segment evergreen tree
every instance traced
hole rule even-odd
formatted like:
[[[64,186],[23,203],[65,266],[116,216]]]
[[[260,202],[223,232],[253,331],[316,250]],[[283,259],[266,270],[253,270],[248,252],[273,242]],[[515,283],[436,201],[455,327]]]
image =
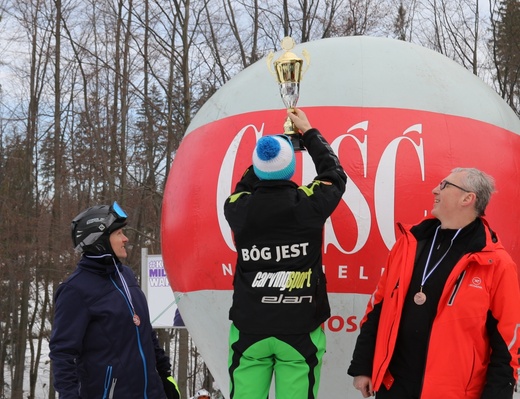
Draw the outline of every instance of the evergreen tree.
[[[494,49],[496,73],[497,82],[499,87],[499,93],[514,110],[520,116],[520,9],[520,0],[500,0],[498,12],[498,19],[494,23],[495,36]]]

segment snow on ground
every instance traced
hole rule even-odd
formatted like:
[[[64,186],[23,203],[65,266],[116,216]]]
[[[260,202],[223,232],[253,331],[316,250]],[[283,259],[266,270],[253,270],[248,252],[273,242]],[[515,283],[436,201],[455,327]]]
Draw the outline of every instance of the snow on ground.
[[[48,397],[50,368],[50,360],[48,354],[49,350],[45,342],[42,351],[41,362],[40,367],[35,394],[36,399],[43,399]],[[29,377],[28,375],[29,365],[27,365],[26,370],[27,375],[24,384],[25,393],[29,394],[28,393],[29,385]],[[513,399],[520,399],[520,385],[518,388],[519,392],[514,393]],[[360,399],[361,395],[358,396],[346,399]],[[6,373],[6,376],[10,375]]]

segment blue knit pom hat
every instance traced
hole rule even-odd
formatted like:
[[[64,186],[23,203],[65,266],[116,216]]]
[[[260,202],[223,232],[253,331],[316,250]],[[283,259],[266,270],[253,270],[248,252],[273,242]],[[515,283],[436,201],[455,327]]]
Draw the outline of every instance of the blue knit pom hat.
[[[257,143],[253,155],[253,165],[255,173],[261,180],[289,180],[293,175],[295,171],[295,165],[296,163],[294,150],[292,144],[288,138],[282,135],[273,135],[271,136],[265,136],[260,138]]]

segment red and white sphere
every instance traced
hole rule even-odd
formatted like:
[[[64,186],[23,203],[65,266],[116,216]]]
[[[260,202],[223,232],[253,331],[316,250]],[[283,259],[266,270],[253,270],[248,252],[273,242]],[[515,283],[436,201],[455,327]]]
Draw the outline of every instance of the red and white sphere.
[[[320,40],[296,46],[293,50],[298,55],[304,48],[310,55],[310,64],[301,81],[298,107],[306,112],[312,124],[320,130],[335,150],[348,176],[347,189],[340,204],[325,226],[323,264],[327,277],[333,316],[324,325],[329,343],[324,360],[319,398],[334,398],[356,395],[346,372],[367,301],[378,281],[389,250],[397,237],[395,222],[416,223],[433,208],[432,189],[455,167],[476,167],[495,177],[498,192],[493,196],[487,211],[488,220],[516,261],[520,262],[517,222],[520,218],[520,175],[516,158],[520,151],[520,120],[502,99],[488,86],[464,68],[438,53],[407,42],[374,37],[347,37]],[[223,215],[223,204],[246,167],[250,165],[253,148],[258,137],[282,132],[286,113],[275,78],[271,74],[264,59],[240,73],[220,89],[197,113],[177,152],[165,191],[162,220],[162,253],[168,278],[175,293],[184,322],[223,393],[228,397],[227,339],[230,322],[228,318],[236,253],[231,232]],[[299,184],[309,183],[316,173],[310,157],[303,151],[297,154],[297,173],[292,179]]]

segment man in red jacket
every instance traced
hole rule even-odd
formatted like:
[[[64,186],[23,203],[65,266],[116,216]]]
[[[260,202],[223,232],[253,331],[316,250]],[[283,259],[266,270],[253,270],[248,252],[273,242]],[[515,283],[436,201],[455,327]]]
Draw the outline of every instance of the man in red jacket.
[[[402,233],[389,254],[384,273],[368,305],[356,344],[348,374],[354,377],[354,385],[365,398],[377,393],[377,399],[511,399],[518,377],[520,350],[520,291],[516,265],[484,218],[484,211],[494,190],[493,178],[478,170],[471,168],[456,168],[433,189],[434,201],[432,216],[413,226],[400,226]]]

